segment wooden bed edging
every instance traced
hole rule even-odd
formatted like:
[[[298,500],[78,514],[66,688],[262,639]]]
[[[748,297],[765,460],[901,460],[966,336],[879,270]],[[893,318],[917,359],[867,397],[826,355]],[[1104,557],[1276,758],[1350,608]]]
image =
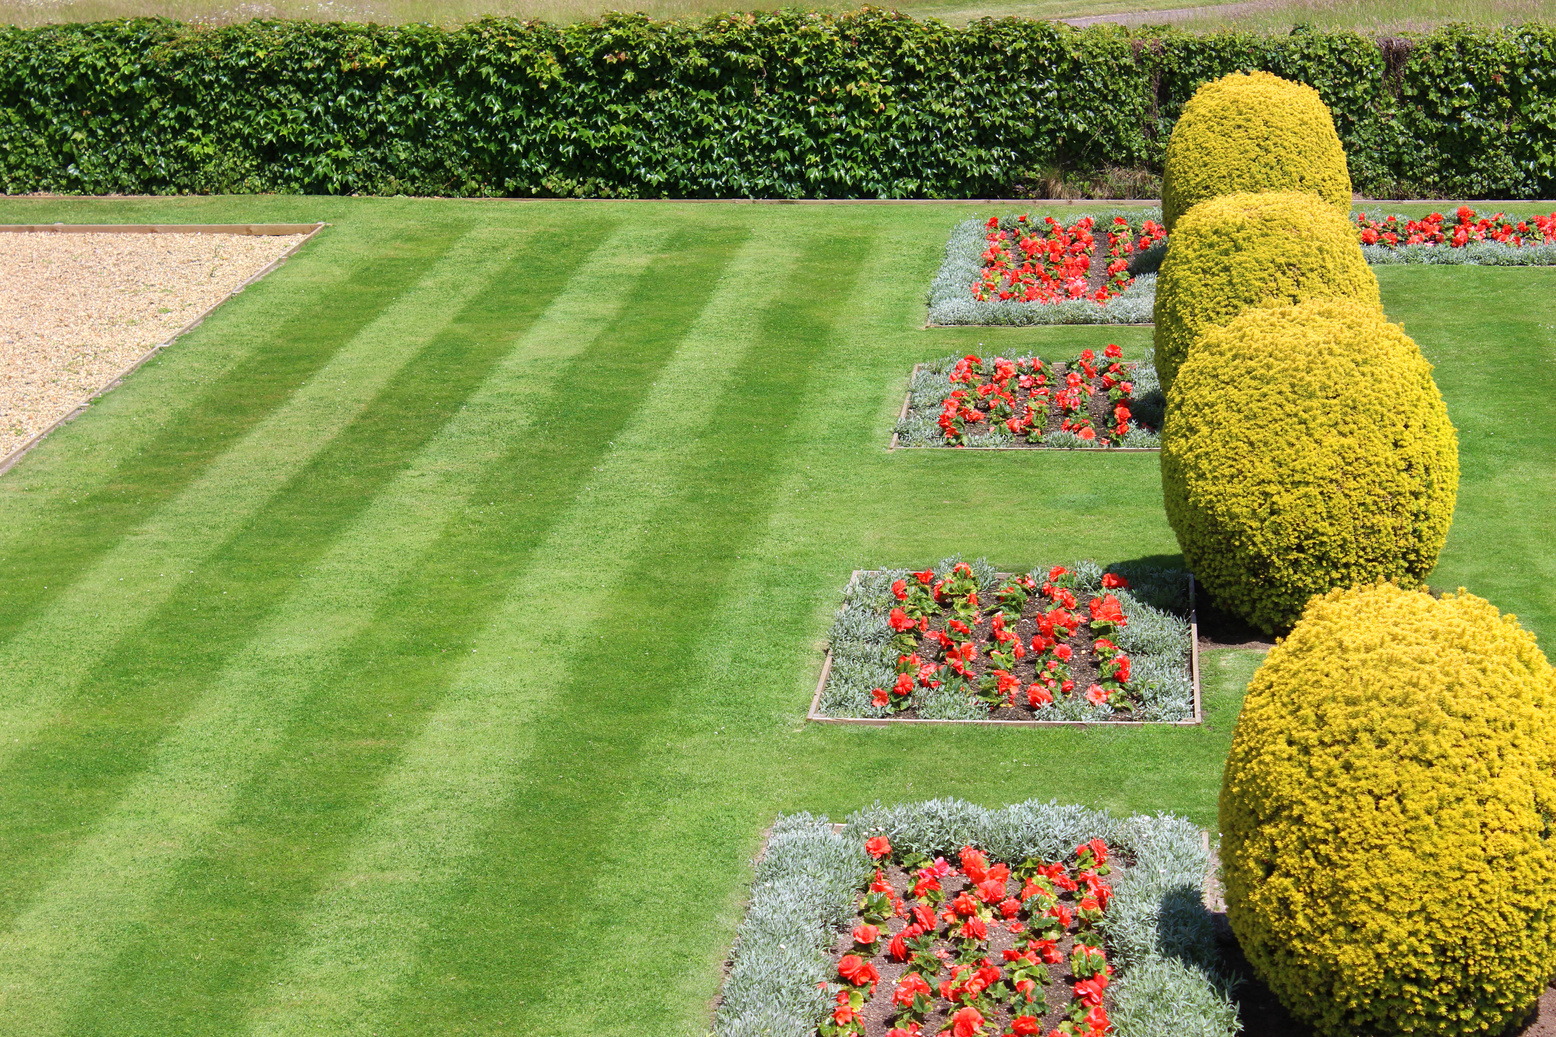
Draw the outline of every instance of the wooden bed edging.
[[[911,397],[913,385],[917,375],[924,365],[920,363],[914,365],[910,373],[908,389],[897,419],[899,423],[906,419],[911,404]],[[898,449],[899,435],[894,429],[888,448],[888,452],[892,452]]]
[[[224,233],[271,236],[303,234],[303,238],[275,260],[248,278],[231,291],[112,377],[67,414],[36,434],[0,460],[0,475],[4,475],[52,432],[85,412],[92,402],[119,385],[131,374],[179,338],[199,325],[221,305],[277,268],[329,224],[321,222],[314,224],[227,225],[35,225],[0,225],[0,233]]]
[[[972,725],[998,727],[1036,728],[1047,727],[1108,728],[1114,727],[1201,726],[1204,722],[1201,692],[1197,624],[1196,590],[1193,574],[1189,573],[1190,674],[1193,691],[1193,719],[1177,721],[1042,721],[1034,720],[962,720],[874,717],[832,717],[819,713],[819,704],[832,667],[832,651],[828,649],[806,718],[809,722],[847,725],[881,727],[896,725]],[[850,577],[850,584],[862,573],[879,570],[854,570]],[[1015,574],[996,574],[1007,578]]]
[[[1002,452],[1007,451],[1047,451],[1073,453],[1099,453],[1103,454],[1120,453],[1160,453],[1160,447],[1148,448],[1108,447],[1094,448],[1027,446],[930,447],[926,446],[913,447],[899,446],[899,434],[894,430],[887,449],[888,453],[901,449],[949,450]],[[908,390],[897,419],[899,423],[905,419],[910,408],[913,383],[923,364],[916,364],[910,373]]]

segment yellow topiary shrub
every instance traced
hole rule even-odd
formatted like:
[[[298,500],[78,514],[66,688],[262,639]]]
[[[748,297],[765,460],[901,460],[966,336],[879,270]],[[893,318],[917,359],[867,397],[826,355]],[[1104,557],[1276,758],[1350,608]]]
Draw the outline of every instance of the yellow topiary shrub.
[[[1331,593],[1313,600],[1287,639],[1276,645],[1249,685],[1228,756],[1220,799],[1221,856],[1230,924],[1251,964],[1290,1011],[1327,1037],[1496,1034],[1540,995],[1556,966],[1556,677],[1532,636],[1486,601],[1462,592],[1442,599],[1384,584]]]
[[[1200,87],[1186,105],[1174,128],[1166,152],[1162,185],[1163,221],[1170,234],[1178,218],[1196,204],[1210,198],[1229,193],[1296,190],[1315,194],[1348,216],[1353,192],[1344,153],[1330,113],[1315,89],[1257,70],[1249,74],[1233,73]]]
[[[1454,511],[1459,472],[1456,435],[1428,364],[1412,340],[1368,303],[1316,298],[1302,303],[1254,307],[1198,340],[1168,392],[1160,458],[1167,515],[1190,568],[1215,603],[1269,632],[1292,624],[1312,596],[1381,578],[1415,586],[1433,569]]]
[[[1309,195],[1298,191],[1260,194],[1231,194],[1204,201],[1180,218],[1158,277],[1154,309],[1156,366],[1164,387],[1169,387],[1192,342],[1210,326],[1225,324],[1247,307],[1268,300],[1296,301],[1317,296],[1350,298],[1379,307],[1378,281],[1367,264],[1349,219]]]

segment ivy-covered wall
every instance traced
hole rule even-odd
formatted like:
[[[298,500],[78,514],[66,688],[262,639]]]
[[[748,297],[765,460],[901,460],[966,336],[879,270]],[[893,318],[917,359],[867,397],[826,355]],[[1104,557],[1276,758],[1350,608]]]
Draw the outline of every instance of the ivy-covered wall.
[[[150,20],[0,31],[0,190],[19,192],[154,193],[248,191],[448,195],[562,195],[708,197],[972,197],[1005,195],[1033,169],[1158,168],[1175,117],[1198,84],[1233,70],[1263,69],[1314,85],[1332,109],[1358,191],[1475,197],[1556,197],[1556,27],[1541,24],[1495,31],[1450,26],[1423,37],[1377,41],[1351,33],[1164,35],[1009,19],[955,27],[867,9],[843,16],[787,12],[672,24],[629,15],[571,27],[488,19],[451,32],[424,26],[378,27],[263,21],[212,29]]]

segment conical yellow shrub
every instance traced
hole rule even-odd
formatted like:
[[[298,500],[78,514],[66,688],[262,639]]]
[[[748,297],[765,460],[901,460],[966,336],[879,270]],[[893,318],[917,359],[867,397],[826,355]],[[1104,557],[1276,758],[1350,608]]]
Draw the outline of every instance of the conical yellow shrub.
[[[1251,964],[1290,1011],[1325,1037],[1450,1037],[1499,1033],[1541,994],[1556,965],[1556,676],[1531,635],[1485,600],[1461,592],[1441,599],[1386,584],[1330,593],[1313,601],[1287,638],[1275,646],[1249,685],[1227,759],[1220,801],[1221,858],[1231,925]]]
[[[1329,111],[1314,88],[1258,71],[1230,74],[1200,87],[1182,110],[1166,150],[1162,190],[1164,223],[1171,234],[1179,217],[1200,202],[1222,194],[1294,190],[1312,193],[1348,215],[1353,193],[1345,156]]]
[[[1224,325],[1249,306],[1272,300],[1293,302],[1312,297],[1347,298],[1376,307],[1380,305],[1378,282],[1365,259],[1349,221],[1333,208],[1319,204],[1312,195],[1298,192],[1228,194],[1199,203],[1179,220],[1157,280],[1154,313],[1155,364],[1164,387],[1169,387],[1194,340],[1212,326]]]
[[[1413,341],[1371,304],[1316,298],[1302,303],[1254,307],[1197,340],[1168,392],[1160,458],[1167,515],[1191,570],[1214,602],[1268,632],[1288,627],[1314,595],[1382,578],[1416,586],[1433,569],[1452,520],[1459,475],[1456,435],[1426,361]]]

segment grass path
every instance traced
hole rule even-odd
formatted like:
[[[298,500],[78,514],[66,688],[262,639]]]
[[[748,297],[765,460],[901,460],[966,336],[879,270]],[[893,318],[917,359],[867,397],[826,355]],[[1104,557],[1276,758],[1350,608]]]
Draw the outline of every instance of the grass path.
[[[1076,557],[1174,559],[1152,456],[979,455],[883,451],[910,364],[952,351],[1034,347],[1055,355],[1116,340],[1133,356],[1150,342],[1147,329],[922,329],[922,295],[949,226],[975,206],[705,206],[216,198],[102,202],[4,199],[5,221],[332,221],[306,252],[233,302],[0,479],[0,1029],[17,1035],[692,1034],[703,1028],[761,830],[780,809],[842,813],[870,801],[956,795],[996,804],[1034,795],[1211,820],[1229,730],[1256,655],[1222,652],[1205,660],[1208,724],[1201,730],[990,732],[832,729],[802,723],[837,588],[860,565],[921,563],[958,550],[1017,567]],[[1551,434],[1533,419],[1555,388],[1556,327],[1544,313],[1556,270],[1381,269],[1386,305],[1433,359],[1463,440],[1464,480],[1454,532],[1434,582],[1483,593],[1547,638],[1556,630],[1548,545]]]

